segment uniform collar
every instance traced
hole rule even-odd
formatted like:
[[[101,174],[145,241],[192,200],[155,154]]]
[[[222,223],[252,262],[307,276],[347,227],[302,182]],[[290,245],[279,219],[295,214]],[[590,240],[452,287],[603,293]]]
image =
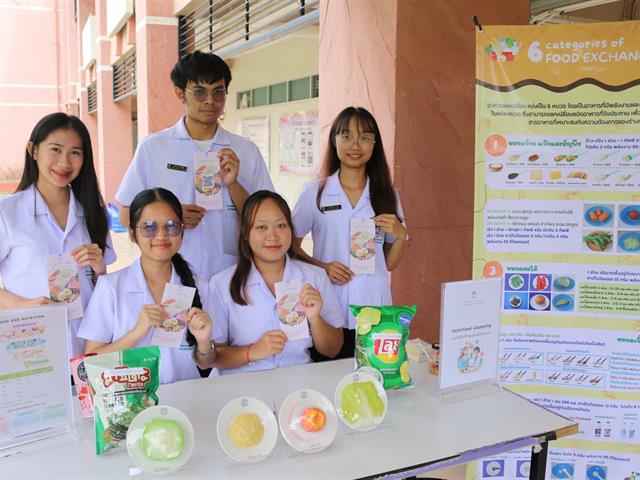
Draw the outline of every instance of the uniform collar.
[[[138,257],[128,268],[124,286],[127,293],[143,293],[145,296],[145,303],[155,303],[149,289],[144,276],[141,265],[140,257]],[[172,264],[171,284],[182,284]]]
[[[49,209],[46,203],[34,184],[33,185],[26,190],[25,189],[26,206],[30,216],[37,216],[49,214]],[[70,195],[69,212],[68,218],[80,217],[84,217],[84,211],[74,195],[73,190],[69,188]]]
[[[302,279],[303,277],[300,267],[286,254],[286,262],[282,281],[289,281],[295,279]],[[252,266],[246,284],[248,286],[262,284],[266,285],[262,276],[252,261]]]
[[[174,126],[171,134],[173,138],[186,139],[192,139],[189,134],[186,128],[185,121],[185,117],[181,117],[178,121]],[[213,138],[213,144],[218,145],[225,146],[229,146],[231,145],[229,133],[218,123],[217,129],[215,134]]]
[[[343,195],[346,202],[350,205],[348,198],[340,182],[339,175],[340,170],[339,169],[327,178],[323,194],[325,193],[329,195]],[[370,198],[370,180],[367,175],[366,185],[355,209],[359,208],[359,205],[364,199],[369,200]]]

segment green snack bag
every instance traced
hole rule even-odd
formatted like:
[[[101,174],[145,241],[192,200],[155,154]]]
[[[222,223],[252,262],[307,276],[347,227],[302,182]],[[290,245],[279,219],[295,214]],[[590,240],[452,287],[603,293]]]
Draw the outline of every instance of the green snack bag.
[[[374,367],[382,373],[384,380],[384,388],[388,390],[413,387],[413,383],[409,374],[409,366],[406,351],[406,344],[409,334],[409,326],[416,313],[416,306],[362,306],[350,305],[350,308],[358,323],[355,350],[356,368],[367,366]]]
[[[85,366],[94,401],[94,419],[96,443],[96,453],[100,455],[111,449],[125,445],[127,431],[131,422],[139,412],[158,403],[157,391],[159,384],[160,351],[158,346],[148,346],[89,357],[85,359]]]

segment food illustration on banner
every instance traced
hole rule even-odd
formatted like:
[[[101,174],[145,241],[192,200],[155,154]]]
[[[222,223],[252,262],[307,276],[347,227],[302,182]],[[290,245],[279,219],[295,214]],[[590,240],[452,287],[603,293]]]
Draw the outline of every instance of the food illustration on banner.
[[[597,205],[593,206],[589,205],[585,205],[585,213],[584,217],[585,221],[588,225],[599,227],[605,226],[610,224],[613,220],[613,216],[612,212],[613,206],[611,205]]]
[[[613,232],[603,231],[598,230],[596,231],[586,232],[582,239],[583,242],[589,250],[597,252],[605,252],[612,249],[613,243]]]

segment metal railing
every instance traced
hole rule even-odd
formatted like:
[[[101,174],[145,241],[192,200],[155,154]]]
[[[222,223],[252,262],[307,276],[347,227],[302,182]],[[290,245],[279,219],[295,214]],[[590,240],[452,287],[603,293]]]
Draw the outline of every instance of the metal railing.
[[[87,96],[88,100],[87,105],[88,109],[88,113],[95,113],[97,110],[97,95],[96,80],[87,87]]]
[[[296,29],[319,22],[319,0],[208,0],[200,3],[189,13],[179,19],[179,57],[196,50],[214,52],[223,57],[229,57],[285,35]]]
[[[117,62],[113,64],[113,101],[116,102],[121,100],[129,96],[136,94],[136,49],[133,47],[120,57]]]

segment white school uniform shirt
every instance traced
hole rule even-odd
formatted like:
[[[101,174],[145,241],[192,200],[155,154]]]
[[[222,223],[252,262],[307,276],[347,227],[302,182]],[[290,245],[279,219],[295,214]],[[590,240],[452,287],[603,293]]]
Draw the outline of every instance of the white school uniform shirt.
[[[133,159],[116,194],[116,199],[125,206],[130,206],[133,199],[140,191],[150,188],[163,187],[174,193],[183,204],[195,204],[195,189],[193,159],[194,154],[201,151],[196,142],[189,136],[182,117],[174,126],[148,136],[140,142]],[[196,228],[185,230],[180,252],[185,260],[190,264],[195,274],[208,278],[237,262],[239,218],[227,188],[223,184],[223,210],[208,210]],[[208,152],[216,152],[223,148],[231,148],[240,160],[238,181],[249,194],[262,189],[273,190],[273,186],[264,161],[259,150],[254,143],[237,135],[232,134],[219,125]]]
[[[348,267],[350,266],[350,218],[373,218],[375,214],[370,201],[369,178],[356,206],[352,207],[350,201],[339,182],[339,170],[327,178],[320,202],[320,206],[325,208],[324,213],[318,209],[316,201],[320,180],[311,181],[304,186],[292,214],[296,237],[302,238],[311,232],[313,241],[313,257],[325,263],[336,261]],[[344,318],[349,320],[343,327],[351,329],[356,328],[357,323],[348,305],[369,305],[373,306],[392,305],[390,282],[383,249],[383,243],[394,243],[395,237],[376,228],[375,274],[358,274],[353,276],[351,281],[345,285],[333,284]],[[396,190],[397,210],[404,226],[404,217],[398,194]]]
[[[231,297],[229,288],[236,266],[231,267],[213,277],[210,281],[210,308],[213,313],[214,341],[232,346],[242,346],[257,342],[265,332],[280,329],[276,299],[259,272],[253,264],[246,283],[246,293],[248,297],[248,305],[243,306],[235,303]],[[325,271],[315,266],[287,257],[282,281],[301,280],[302,286],[309,284],[319,291],[323,300],[323,304],[320,314],[326,323],[337,328],[342,326],[344,322],[336,297]],[[243,372],[259,371],[308,363],[311,361],[308,350],[312,345],[312,337],[286,342],[283,352],[231,370],[220,370],[221,375]]]
[[[36,187],[32,186],[24,190],[0,199],[0,276],[4,288],[11,293],[28,298],[33,298],[41,296],[49,297],[48,277],[46,261],[47,256],[69,253],[82,244],[92,243],[86,225],[83,209],[70,188],[70,200],[67,221],[63,232]],[[68,319],[68,355],[72,357],[84,353],[84,341],[76,336],[81,318]],[[85,311],[94,288],[92,281],[92,271],[90,267],[78,268],[82,304]],[[107,247],[103,253],[105,264],[112,264],[117,259],[108,233],[106,243]]]
[[[143,306],[156,303],[152,296],[147,284],[138,258],[130,266],[99,278],[96,288],[78,331],[80,338],[106,344],[112,343],[124,336],[135,327]],[[193,347],[186,344],[186,336],[180,348],[159,347],[161,352],[160,367],[160,382],[164,384],[184,380],[200,378],[193,356]],[[196,277],[195,281],[203,306],[207,296],[207,280]],[[134,347],[152,346],[153,329],[151,328],[146,337],[137,343]],[[180,278],[172,267],[171,283],[181,285]]]

